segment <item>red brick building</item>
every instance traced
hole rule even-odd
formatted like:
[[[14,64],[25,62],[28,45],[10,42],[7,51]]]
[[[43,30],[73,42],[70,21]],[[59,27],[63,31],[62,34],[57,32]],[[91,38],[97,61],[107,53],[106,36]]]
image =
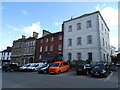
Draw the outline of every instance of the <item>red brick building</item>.
[[[57,61],[62,60],[63,52],[63,32],[61,31],[62,32],[51,33],[45,30],[43,30],[43,35],[41,36],[44,36],[36,40],[36,46],[35,55],[35,59],[37,62],[42,61],[47,61],[48,62],[53,61]]]

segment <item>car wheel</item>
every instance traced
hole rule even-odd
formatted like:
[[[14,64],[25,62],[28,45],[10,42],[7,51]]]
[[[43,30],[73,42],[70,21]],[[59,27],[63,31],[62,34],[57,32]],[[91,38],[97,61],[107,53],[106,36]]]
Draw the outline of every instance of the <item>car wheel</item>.
[[[58,73],[59,74],[62,72],[59,70]]]
[[[37,72],[40,74],[41,74],[41,72]]]
[[[47,72],[45,69],[44,73],[46,74]]]
[[[86,75],[90,74],[88,73],[90,72],[86,71]]]
[[[7,70],[3,70],[6,72],[7,72]]]
[[[67,70],[68,73],[69,69],[69,67]]]

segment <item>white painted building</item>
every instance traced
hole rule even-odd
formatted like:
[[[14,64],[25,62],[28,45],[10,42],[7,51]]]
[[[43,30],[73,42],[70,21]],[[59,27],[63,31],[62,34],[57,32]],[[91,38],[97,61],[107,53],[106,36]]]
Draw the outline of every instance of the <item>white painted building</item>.
[[[68,20],[63,22],[63,30],[64,34],[63,49],[63,56],[64,60],[86,60],[88,59],[94,61],[92,62],[97,62],[101,60],[106,62],[109,61],[110,61],[110,46],[109,35],[109,31],[110,31],[102,17],[99,11],[97,11],[89,14],[85,14],[79,17]]]
[[[3,50],[1,56],[2,64],[5,64],[10,63],[11,50],[12,48],[11,47],[7,47],[7,49]]]
[[[2,52],[0,50],[0,67],[2,64],[2,59],[1,61]]]

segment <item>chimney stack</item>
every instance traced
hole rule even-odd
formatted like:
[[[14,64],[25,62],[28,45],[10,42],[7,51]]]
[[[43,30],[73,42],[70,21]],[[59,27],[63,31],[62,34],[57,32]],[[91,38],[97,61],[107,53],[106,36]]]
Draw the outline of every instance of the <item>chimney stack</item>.
[[[43,32],[42,36],[46,36],[47,35],[52,33],[46,30],[43,30]]]
[[[33,37],[38,38],[38,33],[37,32],[33,32]]]
[[[24,35],[22,35],[22,39],[25,39],[26,36]]]

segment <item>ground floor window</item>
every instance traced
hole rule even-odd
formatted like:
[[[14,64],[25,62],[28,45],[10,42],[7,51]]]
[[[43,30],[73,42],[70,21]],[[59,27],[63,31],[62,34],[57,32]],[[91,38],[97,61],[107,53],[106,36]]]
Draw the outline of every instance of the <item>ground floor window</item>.
[[[105,62],[105,54],[103,54],[104,60]]]
[[[81,60],[81,53],[77,53],[77,59],[80,60]]]
[[[70,53],[68,53],[68,60],[71,60],[72,58],[72,54]]]
[[[92,57],[92,52],[88,52],[88,60],[92,60],[93,56]]]

